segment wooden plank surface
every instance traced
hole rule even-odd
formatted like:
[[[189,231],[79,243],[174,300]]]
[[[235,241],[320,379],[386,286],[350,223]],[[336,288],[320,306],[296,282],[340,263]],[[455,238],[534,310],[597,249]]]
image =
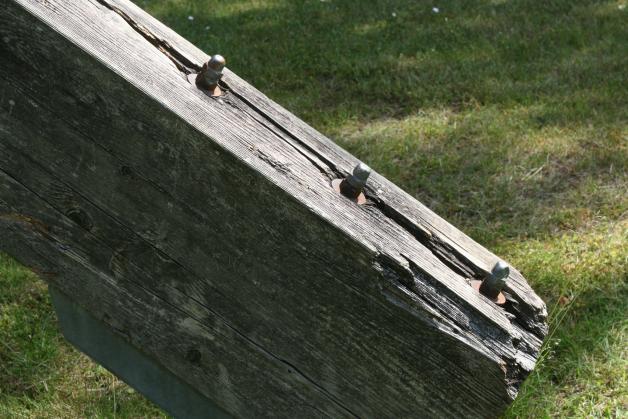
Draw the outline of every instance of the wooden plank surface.
[[[500,308],[473,290],[468,280],[481,278],[498,258],[376,173],[366,192],[369,203],[358,207],[329,187],[331,180],[347,175],[356,159],[227,70],[225,78],[227,94],[219,100],[209,98],[187,81],[186,73],[197,71],[207,56],[133,5],[123,1],[3,1],[0,15],[2,95],[0,117],[0,225],[5,238],[0,246],[26,264],[56,275],[43,276],[170,370],[236,416],[347,416],[390,417],[426,414],[492,417],[505,408],[534,364],[545,330],[545,307],[518,272],[512,269],[507,306]],[[201,350],[201,364],[191,367],[186,353]]]

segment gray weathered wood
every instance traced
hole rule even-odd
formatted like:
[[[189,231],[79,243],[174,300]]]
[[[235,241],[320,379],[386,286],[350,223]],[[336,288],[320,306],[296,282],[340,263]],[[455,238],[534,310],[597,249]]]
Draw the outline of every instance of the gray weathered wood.
[[[512,401],[520,384],[533,367],[547,328],[545,307],[516,269],[511,271],[505,307],[497,306],[473,290],[469,280],[482,278],[498,258],[376,173],[366,192],[368,205],[358,206],[334,192],[329,182],[350,172],[356,159],[227,70],[224,80],[227,93],[221,100],[209,98],[187,81],[186,74],[198,71],[206,55],[132,4],[121,0],[65,1],[3,0],[0,15],[0,234],[0,248],[26,264],[125,339],[234,416],[317,417],[496,416]]]

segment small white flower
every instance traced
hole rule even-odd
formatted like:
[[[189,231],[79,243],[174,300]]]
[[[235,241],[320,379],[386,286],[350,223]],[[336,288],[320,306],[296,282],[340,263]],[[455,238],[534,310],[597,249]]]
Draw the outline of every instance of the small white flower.
[[[392,12],[392,16],[394,19],[397,15],[396,12]]]
[[[624,10],[626,7],[626,5],[624,4],[620,4],[622,5],[618,5],[618,9],[620,10]]]
[[[440,11],[438,7],[433,7],[432,10],[433,13],[439,13],[439,11]]]
[[[209,30],[210,28],[210,26],[205,26],[204,28],[205,30]]]
[[[192,15],[188,16],[188,20],[191,21],[195,20],[194,19],[194,16],[190,16]]]

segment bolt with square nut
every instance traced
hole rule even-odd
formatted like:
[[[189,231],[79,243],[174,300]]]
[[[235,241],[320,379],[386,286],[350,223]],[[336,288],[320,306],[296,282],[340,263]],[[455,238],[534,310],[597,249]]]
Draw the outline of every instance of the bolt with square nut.
[[[212,96],[221,96],[221,90],[218,84],[223,75],[223,70],[226,64],[226,59],[222,56],[217,54],[212,56],[208,62],[204,64],[200,72],[196,77],[195,82],[198,88],[209,91]]]
[[[343,180],[340,184],[340,190],[342,194],[352,199],[356,199],[363,190],[366,185],[368,178],[370,175],[371,171],[370,167],[363,163],[359,163],[354,169],[352,174]]]
[[[362,204],[366,202],[366,198],[364,195],[363,191],[366,185],[368,179],[371,173],[370,167],[363,163],[359,163],[353,170],[352,174],[343,179],[333,180],[332,185],[337,192],[339,192],[346,197],[357,202],[358,204]]]
[[[497,300],[506,284],[506,280],[510,273],[510,268],[504,261],[498,261],[492,269],[490,274],[483,280],[479,288],[480,293],[493,300]]]

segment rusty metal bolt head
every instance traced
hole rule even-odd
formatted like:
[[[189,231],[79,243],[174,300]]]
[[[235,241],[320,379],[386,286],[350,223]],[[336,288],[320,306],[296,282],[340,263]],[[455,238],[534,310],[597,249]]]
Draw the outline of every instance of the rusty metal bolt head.
[[[359,163],[354,169],[352,174],[344,179],[339,186],[340,192],[347,197],[353,199],[358,199],[364,188],[371,173],[370,167],[363,163]]]
[[[480,292],[487,297],[492,299],[497,300],[506,284],[506,280],[510,273],[510,268],[504,261],[498,261],[493,267],[490,274],[483,280],[479,288]]]
[[[217,87],[219,82],[223,75],[223,70],[226,64],[226,59],[222,56],[217,54],[212,56],[210,60],[206,63],[203,66],[200,73],[196,76],[196,83],[198,87],[209,90],[213,90]]]
[[[371,173],[370,167],[365,164],[361,162],[354,169],[351,176],[348,177],[347,180],[351,185],[362,190],[366,185],[368,179]]]

